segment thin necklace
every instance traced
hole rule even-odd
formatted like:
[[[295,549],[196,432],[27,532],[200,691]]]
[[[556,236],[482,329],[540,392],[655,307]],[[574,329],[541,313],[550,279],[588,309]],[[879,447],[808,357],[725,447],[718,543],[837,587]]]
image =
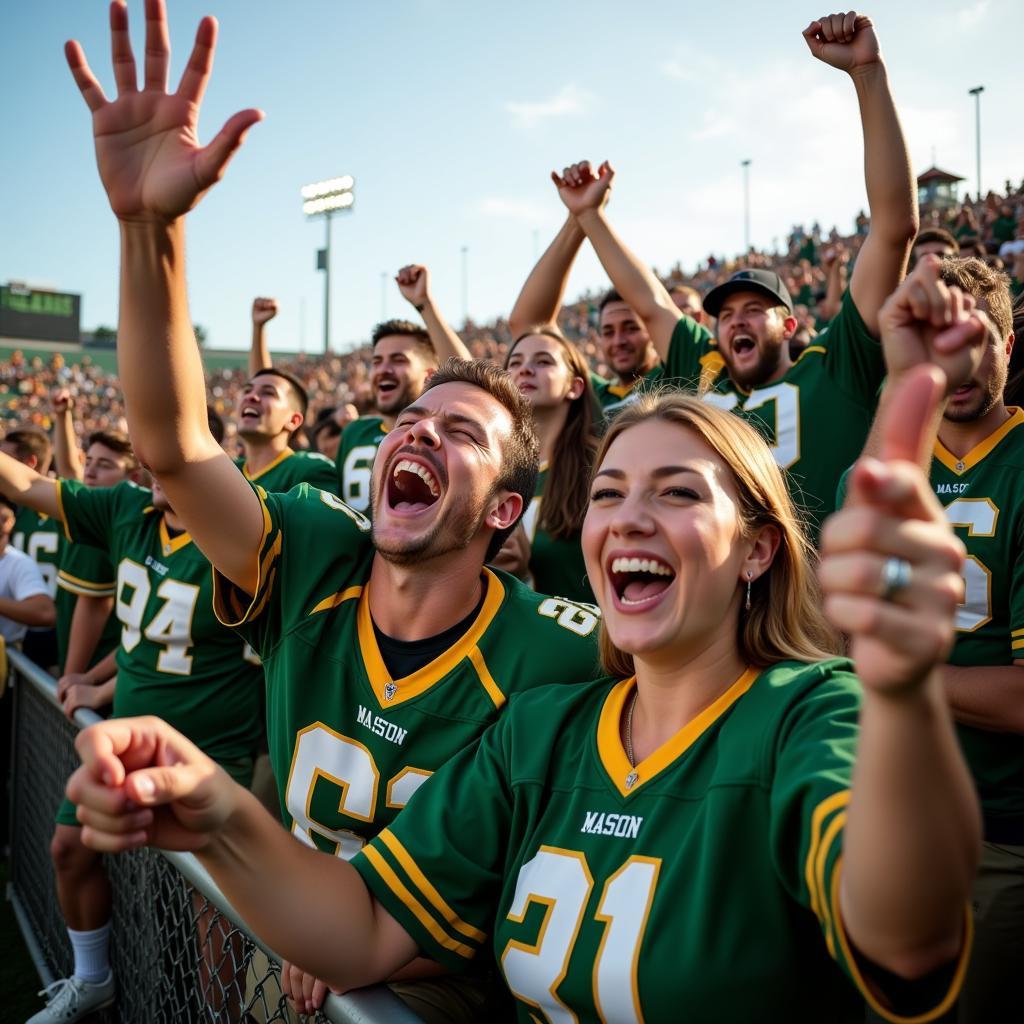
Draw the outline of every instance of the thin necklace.
[[[627,759],[631,769],[625,780],[626,789],[630,789],[635,785],[639,778],[634,757],[632,739],[632,722],[638,696],[638,688],[636,688],[627,713],[625,733]]]

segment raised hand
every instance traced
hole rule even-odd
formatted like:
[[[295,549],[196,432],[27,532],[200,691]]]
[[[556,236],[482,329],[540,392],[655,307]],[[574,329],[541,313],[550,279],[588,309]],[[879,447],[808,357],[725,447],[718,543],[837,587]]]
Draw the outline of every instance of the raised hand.
[[[253,300],[252,309],[252,320],[254,325],[263,325],[276,316],[278,312],[278,307],[277,300],[273,298],[263,297],[258,297]]]
[[[147,845],[176,850],[196,850],[208,845],[212,835],[228,820],[237,803],[240,787],[214,762],[182,735],[157,717],[115,719],[100,723],[80,732],[74,744],[83,764],[72,775],[67,786],[68,797],[77,805],[84,844],[97,850],[116,852]]]
[[[870,17],[854,12],[825,15],[812,22],[802,33],[810,51],[817,59],[838,69],[851,72],[882,61],[879,45]]]
[[[851,637],[851,653],[858,676],[866,688],[892,694],[923,683],[935,667],[946,660],[954,642],[954,610],[963,597],[961,571],[965,548],[952,531],[919,464],[922,451],[933,446],[935,413],[944,384],[941,372],[929,364],[910,369],[895,385],[897,392],[883,413],[880,458],[861,458],[850,473],[847,505],[826,521],[822,535],[819,573],[825,596],[825,612],[836,627]]]
[[[408,302],[417,308],[426,305],[430,299],[429,284],[429,272],[425,266],[413,264],[402,267],[397,274],[395,279],[401,293]]]
[[[264,117],[260,110],[246,109],[232,116],[208,146],[199,146],[197,128],[201,101],[211,72],[217,32],[216,19],[207,16],[200,22],[191,56],[175,93],[167,93],[169,41],[163,0],[146,0],[146,29],[144,87],[138,90],[135,60],[129,39],[127,6],[123,0],[116,0],[109,6],[113,63],[117,92],[117,100],[109,101],[89,67],[79,42],[70,40],[65,46],[65,57],[91,114],[99,173],[114,213],[122,220],[172,220],[188,212],[220,177],[250,127]]]
[[[615,173],[608,160],[602,163],[595,174],[588,160],[565,167],[561,176],[553,171],[551,177],[558,190],[559,196],[571,214],[577,216],[589,210],[601,209],[609,201],[611,188]]]
[[[74,404],[74,400],[68,388],[60,388],[53,392],[51,399],[51,406],[55,415],[60,416],[73,411]]]
[[[884,304],[879,314],[879,324],[886,365],[891,380],[920,364],[932,363],[942,371],[946,379],[946,394],[951,393],[977,370],[988,341],[995,336],[995,328],[984,313],[976,309],[973,297],[943,283],[939,272],[941,261],[937,256],[927,255],[919,260],[914,270]]]

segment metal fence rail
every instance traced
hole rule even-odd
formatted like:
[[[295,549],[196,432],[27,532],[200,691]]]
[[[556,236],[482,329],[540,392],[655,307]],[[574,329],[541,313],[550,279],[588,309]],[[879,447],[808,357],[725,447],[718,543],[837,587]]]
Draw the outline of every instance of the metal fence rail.
[[[114,893],[111,956],[118,992],[117,1003],[95,1019],[125,1024],[240,1021],[265,1023],[298,1020],[281,993],[279,959],[254,936],[198,861],[190,854],[143,850],[104,858]],[[68,777],[78,762],[72,744],[78,729],[99,720],[91,711],[81,710],[70,723],[57,703],[55,680],[13,650],[10,655],[14,701],[12,742],[10,872],[8,895],[43,985],[72,973],[73,963],[64,922],[57,901],[49,847],[56,812]],[[384,986],[340,997],[329,995],[318,1021],[339,1024],[416,1024],[419,1019]]]

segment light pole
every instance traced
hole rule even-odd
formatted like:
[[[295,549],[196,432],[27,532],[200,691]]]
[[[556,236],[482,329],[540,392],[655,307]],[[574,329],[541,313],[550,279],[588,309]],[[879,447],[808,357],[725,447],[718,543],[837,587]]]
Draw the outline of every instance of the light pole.
[[[749,254],[750,248],[750,205],[749,182],[751,159],[748,158],[741,161],[741,167],[743,168],[744,186],[744,235],[745,243],[744,250],[745,254]]]
[[[310,218],[323,216],[326,224],[325,247],[317,253],[317,268],[325,272],[323,349],[325,353],[329,351],[330,331],[330,268],[331,222],[334,214],[340,211],[353,209],[354,203],[354,179],[349,175],[326,180],[303,186],[300,192],[303,199],[303,213]]]
[[[462,275],[462,296],[463,318],[464,323],[468,322],[468,247],[464,245],[461,247]]]
[[[984,86],[980,85],[969,90],[969,94],[974,96],[975,100],[976,126],[976,170],[977,192],[977,200],[980,201],[982,194],[981,188],[980,133],[980,95],[984,90]]]

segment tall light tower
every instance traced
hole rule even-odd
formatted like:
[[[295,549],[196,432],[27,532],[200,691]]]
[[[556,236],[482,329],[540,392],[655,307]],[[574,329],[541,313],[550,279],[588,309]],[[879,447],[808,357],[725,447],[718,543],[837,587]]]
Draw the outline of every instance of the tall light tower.
[[[750,250],[750,201],[749,184],[751,159],[748,158],[741,161],[741,167],[743,168],[744,186],[744,234],[745,244],[744,251],[746,255]]]
[[[975,100],[976,126],[976,170],[977,192],[977,200],[980,201],[982,196],[981,183],[981,167],[980,154],[981,150],[980,141],[980,95],[984,90],[984,86],[980,85],[969,90],[969,94],[974,96]]]
[[[325,353],[329,351],[330,333],[330,269],[331,221],[334,214],[340,211],[351,210],[354,205],[354,181],[353,176],[348,175],[306,185],[300,190],[303,201],[303,213],[310,218],[322,216],[326,223],[326,237],[324,249],[317,251],[317,268],[325,272],[323,349]]]

